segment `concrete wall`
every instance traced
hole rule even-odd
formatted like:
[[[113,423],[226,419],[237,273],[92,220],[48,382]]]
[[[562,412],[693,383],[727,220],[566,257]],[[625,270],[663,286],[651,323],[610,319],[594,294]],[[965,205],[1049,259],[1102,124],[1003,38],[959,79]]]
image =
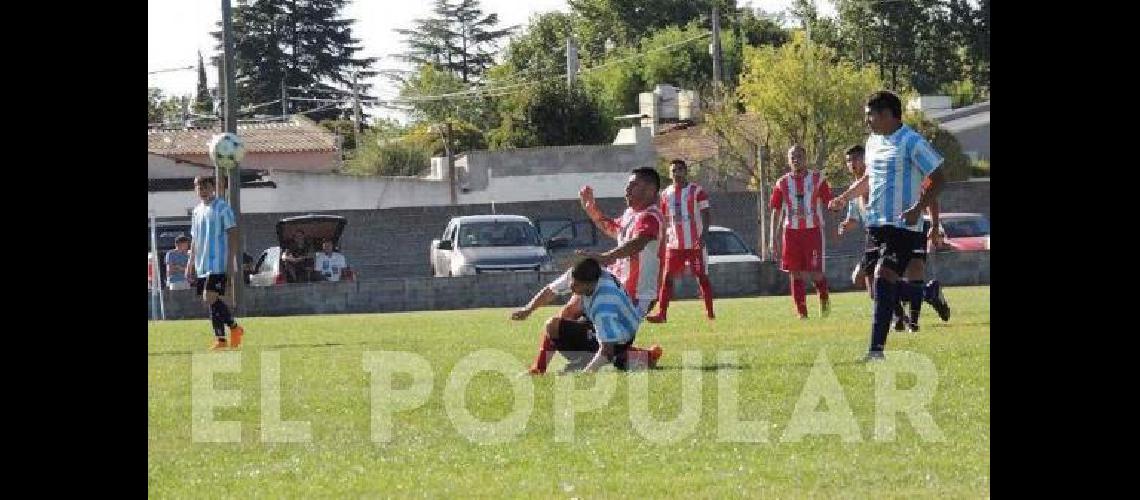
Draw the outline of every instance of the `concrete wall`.
[[[454,207],[446,206],[399,207],[380,210],[351,210],[313,211],[344,216],[349,220],[341,244],[349,264],[360,272],[362,281],[390,278],[430,276],[428,249],[433,238],[439,238],[450,218],[454,216],[492,213],[490,204],[469,204]],[[711,197],[714,224],[732,228],[754,249],[758,243],[756,192],[712,192]],[[585,216],[576,198],[568,199],[495,204],[495,213],[524,215],[536,221],[542,218],[568,218],[572,220],[584,220]],[[282,218],[308,212],[246,213],[241,216],[245,249],[256,258],[264,248],[276,245],[275,223]],[[989,213],[989,182],[962,182],[949,184],[941,198],[944,211]],[[861,231],[838,239],[833,235],[839,217],[834,215],[828,221],[829,235],[826,239],[828,255],[858,254],[862,251],[863,237]],[[624,199],[611,197],[598,199],[601,210],[612,216],[619,215],[625,206]],[[597,245],[590,248],[601,250],[612,248],[615,242],[599,234]],[[561,250],[555,254],[557,260],[569,259],[571,250]],[[243,196],[248,192],[265,190],[243,190]]]
[[[238,314],[245,317],[310,314],[363,313],[522,306],[541,287],[555,278],[558,273],[519,272],[452,278],[406,278],[359,282],[292,284],[273,287],[247,288],[243,305]],[[715,297],[730,297],[787,294],[788,278],[774,263],[724,263],[709,269]],[[946,285],[976,285],[989,283],[989,251],[937,254],[937,277]],[[167,292],[166,311],[167,319],[206,318],[205,308],[192,290]],[[832,291],[851,290],[849,275],[857,256],[828,258],[827,271]],[[682,299],[696,297],[691,277],[678,282],[677,296]]]
[[[462,205],[517,202],[540,200],[576,200],[581,186],[592,185],[597,197],[621,197],[631,169],[641,166],[652,166],[655,160],[651,145],[604,145],[531,148],[501,151],[474,151],[456,160],[458,184],[468,190],[459,190],[458,203]],[[269,178],[277,188],[242,189],[242,213],[305,212],[335,210],[350,211],[400,207],[443,206],[450,204],[450,190],[446,172],[437,172],[427,178],[405,177],[361,177],[273,170]],[[183,216],[197,202],[192,191],[151,193],[148,199],[148,210],[154,210],[158,216]],[[251,168],[262,168],[263,163],[248,161],[242,165]]]

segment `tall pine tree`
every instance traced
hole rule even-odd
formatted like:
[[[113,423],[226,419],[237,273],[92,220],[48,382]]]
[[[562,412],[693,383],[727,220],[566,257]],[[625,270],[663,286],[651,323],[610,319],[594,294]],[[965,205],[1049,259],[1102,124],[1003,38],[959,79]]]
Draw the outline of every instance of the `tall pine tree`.
[[[404,59],[417,65],[433,64],[453,74],[466,84],[480,80],[487,68],[493,64],[493,56],[498,50],[497,42],[518,27],[498,28],[498,13],[483,14],[479,0],[435,0],[431,18],[415,19],[413,28],[393,30],[404,36],[409,50],[402,55]]]
[[[360,50],[359,39],[352,37],[353,20],[342,18],[340,14],[349,0],[239,0],[233,11],[235,77],[240,107],[251,113],[274,114],[281,110],[280,103],[248,108],[280,99],[285,86],[289,97],[318,98],[343,98],[338,104],[307,101],[289,101],[289,111],[295,113],[321,109],[305,114],[316,121],[335,117],[351,110],[353,72],[358,74],[361,99],[368,98],[369,85],[363,82],[377,73],[369,69],[376,59],[356,57]],[[221,30],[213,33],[221,53]]]
[[[208,87],[206,74],[203,60],[200,50],[198,53],[198,76],[197,91],[194,103],[194,111],[198,114],[211,115],[213,112],[213,100]]]

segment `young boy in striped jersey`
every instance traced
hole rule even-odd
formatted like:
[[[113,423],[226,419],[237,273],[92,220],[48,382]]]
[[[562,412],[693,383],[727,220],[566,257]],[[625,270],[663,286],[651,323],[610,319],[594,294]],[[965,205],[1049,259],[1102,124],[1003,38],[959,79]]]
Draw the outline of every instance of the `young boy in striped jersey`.
[[[197,294],[202,297],[210,313],[215,339],[213,350],[240,347],[244,331],[236,322],[228,306],[223,300],[227,278],[227,266],[234,261],[238,245],[235,218],[232,210],[226,201],[216,196],[215,179],[211,176],[197,176],[193,182],[200,202],[194,209],[192,217],[190,258],[186,271],[187,280],[195,283]],[[231,340],[227,343],[225,326],[230,328]]]

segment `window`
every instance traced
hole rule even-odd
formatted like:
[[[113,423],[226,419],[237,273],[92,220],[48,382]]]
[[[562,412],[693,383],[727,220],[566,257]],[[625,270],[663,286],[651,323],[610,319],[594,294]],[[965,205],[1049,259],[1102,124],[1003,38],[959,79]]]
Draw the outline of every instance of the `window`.
[[[708,233],[708,238],[706,244],[709,255],[746,255],[752,253],[735,232],[719,231],[713,231]]]
[[[581,220],[575,221],[569,218],[548,218],[537,220],[538,229],[542,239],[548,241],[554,239],[566,239],[568,247],[589,247],[597,244],[597,237],[596,228],[590,220]]]
[[[464,223],[459,229],[458,244],[462,247],[501,247],[524,246],[542,246],[539,237],[533,226],[527,222],[517,221],[495,221],[493,222],[476,222]]]
[[[977,237],[989,235],[989,230],[988,221],[983,218],[957,218],[955,219],[945,219],[941,221],[944,230],[947,237],[955,238],[968,237]]]

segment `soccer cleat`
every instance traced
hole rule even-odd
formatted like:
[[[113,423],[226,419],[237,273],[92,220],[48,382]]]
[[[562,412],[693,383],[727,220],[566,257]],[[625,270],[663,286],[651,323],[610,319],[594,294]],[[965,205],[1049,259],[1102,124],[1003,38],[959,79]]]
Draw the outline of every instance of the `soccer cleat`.
[[[918,333],[919,331],[919,325],[916,323],[912,322],[908,322],[906,328],[909,333]]]
[[[906,318],[902,317],[896,317],[894,324],[894,331],[901,332],[906,330],[908,326],[909,322]]]
[[[657,324],[662,323],[666,323],[667,321],[666,315],[660,313],[656,315],[646,316],[645,319],[648,322]]]
[[[663,351],[662,347],[658,344],[653,344],[649,350],[649,360],[648,364],[649,368],[655,368],[659,359],[663,355]]]
[[[223,338],[218,338],[213,345],[210,350],[213,351],[218,351],[225,350],[229,347],[227,341]]]
[[[869,351],[860,362],[865,363],[880,361],[885,361],[885,356],[881,351],[877,352],[873,351]]]
[[[244,333],[244,329],[239,325],[236,325],[230,329],[231,341],[231,347],[235,349],[239,348],[241,344]]]
[[[950,317],[950,308],[941,290],[940,283],[936,280],[931,280],[924,289],[924,298],[936,311],[943,322],[947,322]]]

